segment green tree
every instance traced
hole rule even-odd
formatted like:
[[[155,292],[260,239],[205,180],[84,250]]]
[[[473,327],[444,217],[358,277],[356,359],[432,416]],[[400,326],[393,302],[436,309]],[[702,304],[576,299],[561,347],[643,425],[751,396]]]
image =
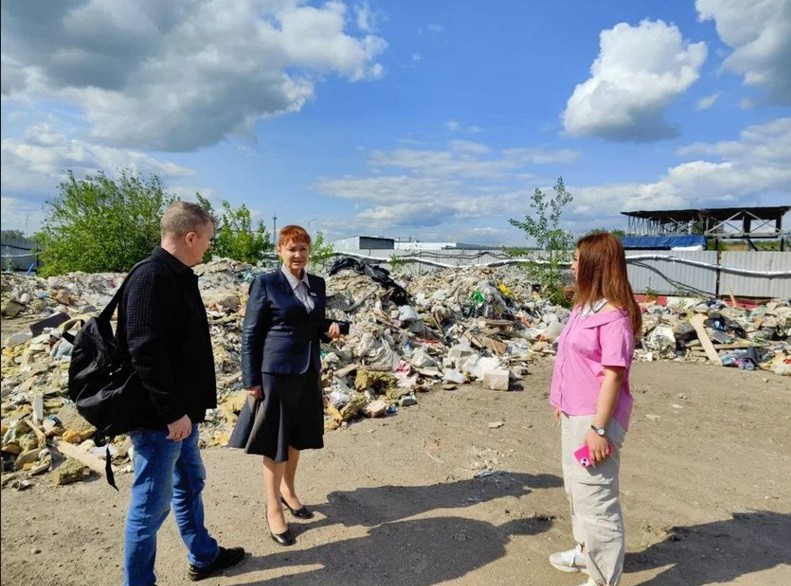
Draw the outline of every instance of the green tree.
[[[20,230],[1,230],[0,234],[3,240],[25,240],[26,238],[25,234]]]
[[[312,240],[311,249],[311,265],[312,265],[321,269],[325,269],[333,256],[334,250],[331,242],[326,242],[323,234],[320,230]]]
[[[544,253],[542,257],[543,263],[528,264],[527,268],[533,278],[541,285],[542,293],[554,303],[565,305],[569,303],[564,288],[566,283],[565,268],[572,258],[574,243],[572,234],[561,227],[561,218],[564,207],[574,199],[566,189],[563,178],[559,177],[553,189],[554,194],[549,196],[536,187],[530,203],[533,212],[526,215],[524,220],[509,219],[510,224],[526,232],[526,238],[534,240],[537,248]],[[509,253],[520,255],[525,253],[527,249],[511,249]]]
[[[594,234],[609,233],[617,237],[621,237],[626,235],[625,231],[620,229],[619,229],[594,228],[584,235],[586,236]]]
[[[176,198],[165,193],[160,179],[154,174],[147,178],[132,170],[122,170],[115,179],[108,177],[102,172],[78,180],[70,169],[65,180],[59,184],[57,196],[46,204],[46,214],[39,240],[41,248],[42,276],[55,275],[73,271],[96,272],[126,272],[137,262],[147,256],[160,240],[159,220],[163,212]]]
[[[237,208],[233,208],[228,201],[223,201],[221,205],[222,211],[217,215],[208,199],[196,193],[198,204],[217,216],[218,224],[213,242],[206,254],[205,261],[213,256],[224,257],[253,264],[263,259],[265,254],[271,251],[273,247],[270,236],[265,227],[263,221],[259,221],[254,229],[250,210],[243,204]]]

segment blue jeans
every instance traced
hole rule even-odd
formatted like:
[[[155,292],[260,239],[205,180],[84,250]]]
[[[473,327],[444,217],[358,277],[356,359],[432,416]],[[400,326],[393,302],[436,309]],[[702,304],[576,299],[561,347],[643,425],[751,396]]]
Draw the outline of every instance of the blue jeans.
[[[215,539],[210,536],[204,525],[204,509],[201,495],[206,476],[198,445],[199,436],[197,424],[193,426],[190,436],[181,441],[167,440],[167,430],[140,430],[129,433],[134,449],[134,480],[125,533],[125,586],[152,586],[156,581],[154,570],[156,550],[156,534],[170,511],[171,501],[180,534],[188,550],[188,563],[202,568],[213,563],[219,553],[219,548]]]

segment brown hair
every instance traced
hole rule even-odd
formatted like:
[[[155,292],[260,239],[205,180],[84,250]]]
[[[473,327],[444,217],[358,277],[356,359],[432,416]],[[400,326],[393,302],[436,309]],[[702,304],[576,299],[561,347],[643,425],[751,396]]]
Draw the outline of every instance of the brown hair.
[[[610,233],[598,233],[583,237],[577,242],[578,260],[574,300],[574,304],[578,306],[604,299],[616,306],[627,311],[636,337],[640,335],[642,325],[641,310],[634,297],[632,289],[628,280],[624,249],[619,239]]]
[[[284,246],[291,242],[303,242],[311,246],[311,238],[305,229],[297,225],[287,225],[280,230],[278,242],[278,247]]]
[[[190,202],[177,201],[168,208],[160,219],[160,229],[162,238],[169,236],[181,237],[192,231],[197,231],[205,227],[209,224],[216,226],[217,222],[216,218],[209,212],[198,204]]]

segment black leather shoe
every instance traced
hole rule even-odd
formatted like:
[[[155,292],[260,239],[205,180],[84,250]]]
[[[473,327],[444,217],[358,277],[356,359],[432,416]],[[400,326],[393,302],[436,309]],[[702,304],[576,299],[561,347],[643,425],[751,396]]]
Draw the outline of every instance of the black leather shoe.
[[[206,578],[220,571],[235,565],[242,561],[245,555],[245,550],[240,547],[228,548],[220,547],[218,556],[213,563],[208,566],[202,567],[191,565],[188,572],[189,579],[193,581],[198,581]]]
[[[280,545],[285,546],[290,546],[295,544],[296,540],[288,528],[285,532],[278,534],[273,533],[270,529],[270,535],[273,540]]]
[[[291,513],[295,517],[302,519],[309,519],[314,517],[314,513],[305,506],[303,505],[300,509],[296,510],[292,509],[288,504],[282,496],[281,501]]]

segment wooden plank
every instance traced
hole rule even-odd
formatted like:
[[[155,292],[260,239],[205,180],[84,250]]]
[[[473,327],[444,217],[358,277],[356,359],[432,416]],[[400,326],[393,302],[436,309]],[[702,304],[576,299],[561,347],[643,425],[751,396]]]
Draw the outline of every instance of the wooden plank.
[[[734,295],[731,287],[728,287],[728,292],[732,305],[733,309],[734,308],[738,307],[738,305]]]
[[[712,343],[713,347],[718,350],[739,349],[745,349],[751,347],[758,347],[762,348],[767,346],[767,344],[762,344],[747,340],[740,341],[726,344],[718,343]],[[701,344],[699,340],[693,340],[686,343],[687,348],[692,349],[701,347]]]
[[[29,421],[26,421],[27,424],[32,430],[36,436],[38,441],[38,447],[42,448],[46,447],[47,442],[45,433],[35,424]]]
[[[710,339],[704,325],[706,318],[703,314],[697,314],[692,318],[691,323],[695,330],[709,360],[714,364],[720,366],[722,365],[721,360]]]
[[[357,370],[360,366],[359,364],[353,363],[334,371],[334,376],[341,378]]]
[[[766,347],[766,344],[762,344],[756,343],[749,341],[742,341],[726,344],[713,344],[714,348],[719,350],[722,349],[745,349],[751,347]]]
[[[105,472],[105,460],[72,444],[61,440],[53,439],[53,445],[58,451],[65,456],[73,458],[79,461],[102,476]]]

